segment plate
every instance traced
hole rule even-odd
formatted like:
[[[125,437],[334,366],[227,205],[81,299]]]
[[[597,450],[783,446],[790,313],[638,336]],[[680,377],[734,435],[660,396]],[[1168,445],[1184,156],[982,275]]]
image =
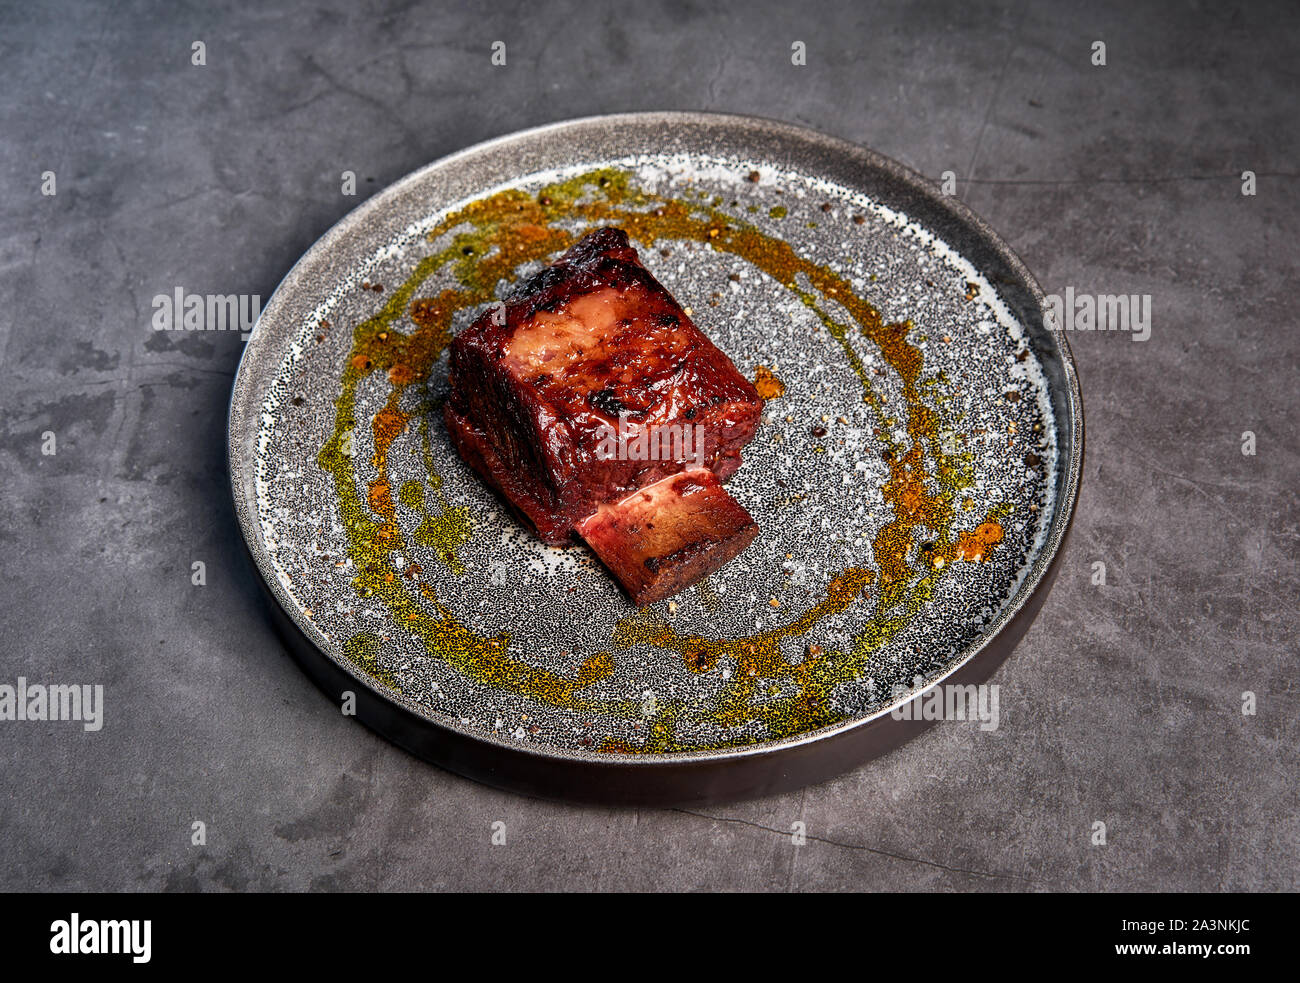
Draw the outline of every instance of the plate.
[[[1011,250],[964,205],[897,163],[849,143],[771,120],[691,113],[648,113],[577,119],[491,140],[424,167],[368,200],[325,234],[290,271],[262,312],[236,373],[229,418],[229,466],[240,528],[292,652],[337,705],[412,752],[464,775],[529,794],[636,804],[701,802],[774,792],[822,780],[898,744],[924,726],[930,691],[982,682],[1007,655],[1042,602],[1077,498],[1083,446],[1083,407],[1067,342],[1044,321],[1042,290]],[[728,487],[762,529],[744,554],[678,597],[637,610],[586,547],[547,548],[524,528],[455,453],[441,420],[449,340],[482,310],[598,225],[625,228],[646,265],[765,397],[763,422]]]

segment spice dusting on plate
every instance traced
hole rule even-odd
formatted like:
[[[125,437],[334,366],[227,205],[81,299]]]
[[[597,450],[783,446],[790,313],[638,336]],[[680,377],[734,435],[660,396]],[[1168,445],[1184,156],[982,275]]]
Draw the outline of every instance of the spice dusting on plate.
[[[785,395],[785,385],[770,369],[762,365],[755,367],[754,385],[761,397],[766,401],[776,399]]]

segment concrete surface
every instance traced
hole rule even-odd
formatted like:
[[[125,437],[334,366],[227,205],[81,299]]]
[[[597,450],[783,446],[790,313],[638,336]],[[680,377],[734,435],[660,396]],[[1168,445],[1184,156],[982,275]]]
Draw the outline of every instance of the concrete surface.
[[[0,679],[104,684],[106,725],[95,734],[68,723],[0,721],[0,889],[590,888],[1111,890],[1296,889],[1300,842],[1297,794],[1297,344],[1295,305],[1300,145],[1296,5],[999,4],[967,0],[890,5],[644,2],[633,16],[572,5],[395,5],[361,2],[274,7],[231,3],[12,5],[0,10],[0,353],[0,570]],[[1041,617],[1000,674],[1002,726],[992,734],[953,722],[838,780],[792,795],[689,812],[597,809],[520,799],[428,767],[341,716],[286,656],[251,581],[226,491],[223,426],[239,337],[154,334],[149,300],[172,291],[269,294],[300,253],[360,199],[340,196],[340,172],[355,169],[364,197],[427,161],[486,138],[559,118],[658,107],[731,111],[779,117],[869,145],[935,178],[953,170],[962,196],[1018,250],[1049,291],[1151,294],[1154,324],[1145,344],[1119,333],[1073,334],[1088,414],[1088,471],[1070,551]],[[507,66],[490,66],[492,41],[507,42]],[[807,42],[807,66],[790,65],[792,41]],[[190,585],[192,561],[206,562],[207,587]],[[1107,42],[1107,65],[1090,65],[1092,41]],[[1242,195],[1241,171],[1256,172],[1258,195]],[[496,820],[507,823],[506,846],[489,844]],[[206,822],[206,846],[191,845],[193,821]],[[191,65],[193,41],[206,43],[206,66]],[[45,170],[56,172],[56,195],[39,193]],[[806,823],[808,844],[791,844],[793,822]],[[44,432],[56,433],[57,454],[40,453]],[[1256,434],[1257,453],[1242,454],[1243,431]],[[1093,823],[1106,823],[1106,845],[1093,845]]]

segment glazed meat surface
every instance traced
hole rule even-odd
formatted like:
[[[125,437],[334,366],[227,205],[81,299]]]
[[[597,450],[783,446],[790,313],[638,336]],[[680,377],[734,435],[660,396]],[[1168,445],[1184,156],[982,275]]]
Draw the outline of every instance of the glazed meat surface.
[[[718,481],[728,478],[740,464],[740,449],[753,437],[763,406],[757,392],[646,269],[622,229],[604,228],[589,233],[553,264],[526,282],[503,304],[487,310],[451,343],[450,396],[444,408],[445,421],[461,455],[548,544],[565,544],[600,507],[616,504],[637,490],[687,469],[708,471]],[[715,491],[732,501],[719,485]]]
[[[649,604],[670,596],[695,583],[743,551],[759,531],[750,514],[723,489],[714,473],[705,468],[671,475],[633,493],[621,502],[604,505],[578,526],[579,533],[614,574],[637,605]]]

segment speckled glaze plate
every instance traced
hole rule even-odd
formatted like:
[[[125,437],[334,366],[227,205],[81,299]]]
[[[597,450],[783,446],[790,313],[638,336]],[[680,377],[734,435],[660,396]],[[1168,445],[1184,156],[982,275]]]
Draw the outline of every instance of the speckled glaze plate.
[[[324,235],[288,274],[263,312],[240,363],[229,418],[229,457],[236,509],[247,546],[293,651],[320,687],[370,726],[423,757],[474,778],[527,793],[629,803],[695,802],[771,792],[821,780],[901,742],[923,725],[890,711],[938,684],[982,682],[1008,653],[1041,603],[1078,494],[1083,408],[1067,343],[1044,324],[1041,290],[1019,260],[975,215],[920,176],[868,150],[805,130],[758,118],[659,112],[569,121],[493,140],[424,167],[366,202]],[[742,556],[672,600],[638,611],[584,546],[550,549],[531,536],[455,453],[441,420],[450,337],[588,229],[607,224],[627,229],[644,262],[766,398],[763,422],[729,488],[759,522],[760,536]]]

